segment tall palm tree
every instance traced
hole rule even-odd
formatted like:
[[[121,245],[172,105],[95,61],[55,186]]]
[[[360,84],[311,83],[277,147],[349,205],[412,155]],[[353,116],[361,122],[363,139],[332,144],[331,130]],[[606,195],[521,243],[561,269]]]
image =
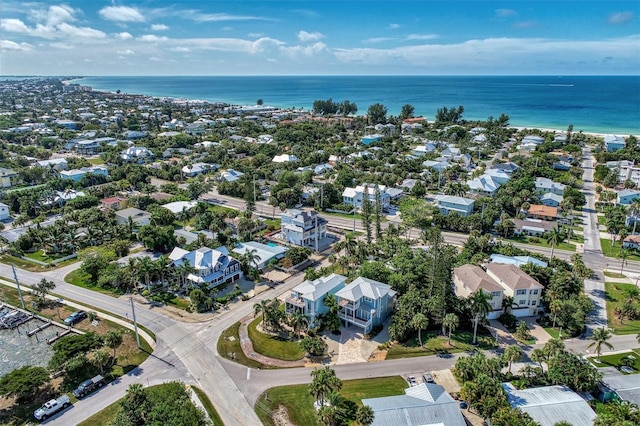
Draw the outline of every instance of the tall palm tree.
[[[452,333],[459,325],[459,320],[458,316],[454,313],[448,313],[444,316],[442,325],[448,329],[448,345],[451,346],[451,339]]]
[[[628,249],[621,249],[618,254],[618,258],[619,257],[621,261],[621,265],[620,274],[624,273],[623,272],[624,266],[628,263],[627,260],[628,257],[630,253]]]
[[[263,314],[262,321],[261,320],[263,330],[265,330],[265,322],[266,312],[268,308],[271,301],[268,299],[266,299],[259,302],[260,303],[255,303],[253,307],[254,311],[254,317],[261,313]]]
[[[518,306],[519,305],[515,304],[514,299],[512,296],[504,296],[502,303],[503,312],[506,314],[510,314],[513,308]]]
[[[328,366],[321,368],[316,368],[310,373],[313,378],[309,388],[311,395],[319,401],[321,406],[323,408],[326,398],[333,392],[339,391],[342,387],[342,381],[336,376],[335,371]]]
[[[477,340],[477,328],[481,318],[484,318],[491,310],[491,306],[489,303],[491,296],[483,291],[484,290],[480,289],[473,293],[468,299],[469,307],[471,312],[474,316],[474,331],[472,344],[476,344]]]
[[[356,413],[356,421],[362,426],[369,426],[373,423],[375,415],[373,410],[369,405],[364,405],[359,407]]]
[[[505,360],[509,363],[509,367],[508,372],[511,373],[512,362],[520,361],[523,357],[524,353],[519,345],[509,345],[505,350],[503,356]]]
[[[563,340],[555,338],[557,339],[551,339],[544,345],[542,349],[545,354],[547,358],[551,358],[561,353],[565,350],[565,345]]]
[[[151,273],[153,272],[154,268],[154,264],[151,258],[145,256],[140,258],[139,258],[138,262],[139,272],[143,277],[145,281],[145,285],[147,286],[147,289],[149,289]]]
[[[544,372],[543,366],[542,363],[543,362],[547,360],[547,357],[542,348],[537,348],[532,351],[531,356],[531,360],[534,362],[538,362],[541,370]]]
[[[551,253],[550,258],[553,260],[555,247],[560,244],[566,239],[566,235],[562,231],[562,230],[556,227],[554,228],[546,234],[546,239],[547,243],[551,244]]]
[[[427,328],[429,323],[428,319],[425,315],[421,313],[417,313],[413,318],[411,321],[411,326],[418,331],[418,336],[420,347],[424,346],[423,345],[421,337],[421,332],[422,330]]]
[[[593,333],[590,339],[593,342],[587,348],[595,347],[596,353],[599,358],[601,354],[602,345],[604,345],[610,349],[614,349],[614,346],[607,341],[612,337],[611,331],[604,327],[593,329]]]
[[[290,314],[289,319],[289,324],[293,329],[296,336],[299,340],[301,331],[309,326],[309,318],[304,314],[297,311],[292,314]]]

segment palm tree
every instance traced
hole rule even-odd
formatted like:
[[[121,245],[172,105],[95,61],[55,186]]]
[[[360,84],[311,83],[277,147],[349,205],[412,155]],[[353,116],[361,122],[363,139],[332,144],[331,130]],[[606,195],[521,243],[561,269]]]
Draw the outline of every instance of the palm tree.
[[[508,372],[511,373],[512,363],[522,360],[524,354],[520,346],[516,345],[509,345],[505,350],[503,356],[505,360],[509,362],[509,367]]]
[[[413,318],[411,321],[411,326],[418,331],[418,336],[420,347],[424,346],[423,345],[421,337],[421,330],[427,328],[429,323],[428,319],[425,315],[421,313],[417,313]]]
[[[451,346],[451,337],[452,333],[459,325],[459,320],[458,316],[454,313],[448,313],[444,316],[442,325],[447,328],[448,328],[449,332],[448,333],[448,345]]]
[[[257,253],[257,249],[249,249],[243,254],[242,258],[242,262],[245,266],[246,269],[250,266],[251,266],[257,270],[260,258],[260,257]]]
[[[515,304],[514,299],[512,296],[505,296],[502,301],[502,305],[503,311],[506,314],[510,314],[513,308],[518,306],[519,305]]]
[[[532,351],[531,356],[531,360],[535,362],[538,362],[541,369],[544,373],[542,362],[547,360],[547,357],[543,349],[539,348],[537,348]]]
[[[362,426],[369,426],[373,423],[374,419],[374,412],[371,407],[367,405],[362,405],[364,406],[359,407],[356,413],[356,421]]]
[[[304,314],[297,311],[289,316],[289,324],[293,329],[296,336],[299,340],[301,330],[306,329],[309,325],[309,321],[308,317]]]
[[[313,378],[309,388],[311,395],[319,401],[322,408],[325,404],[325,399],[333,392],[339,391],[342,387],[342,381],[336,376],[335,371],[328,366],[321,368],[317,368],[312,371],[311,375]]]
[[[145,256],[138,259],[138,268],[139,266],[138,272],[143,276],[148,290],[149,290],[150,280],[150,275],[154,268],[154,264],[151,258]]]
[[[100,373],[103,374],[104,372],[104,367],[107,363],[109,357],[109,353],[107,351],[103,350],[98,350],[94,352],[91,361],[92,364],[100,369]]]
[[[544,345],[542,349],[547,358],[551,358],[563,352],[565,348],[564,342],[560,339],[551,339]]]
[[[612,337],[611,331],[604,327],[593,329],[593,333],[590,339],[593,342],[587,348],[595,347],[596,353],[600,358],[602,345],[604,345],[610,349],[614,349],[614,346],[607,341]]]
[[[468,298],[469,307],[471,312],[474,316],[474,331],[472,344],[476,344],[477,340],[477,329],[480,319],[485,317],[491,310],[491,306],[489,303],[491,296],[483,291],[484,290],[479,289]]]
[[[621,261],[621,264],[620,275],[621,273],[622,275],[624,266],[628,263],[627,260],[627,259],[629,255],[630,254],[628,249],[621,249],[618,254],[618,258],[619,257]]]
[[[260,313],[264,314],[263,315],[262,322],[261,320],[263,330],[265,330],[265,322],[266,312],[268,308],[270,303],[270,299],[266,299],[259,302],[260,303],[255,303],[253,307],[254,311],[254,317],[258,315]]]
[[[547,243],[551,244],[551,254],[550,258],[553,260],[555,247],[560,244],[566,239],[566,236],[558,227],[554,228],[546,234],[546,239]]]
[[[113,357],[112,364],[115,364],[116,360],[116,350],[122,343],[123,339],[121,333],[117,331],[108,331],[103,338],[105,345],[113,349]]]
[[[549,306],[551,311],[554,316],[553,321],[552,328],[555,329],[557,317],[558,315],[562,310],[564,306],[564,304],[561,300],[557,299],[553,299],[550,303]]]

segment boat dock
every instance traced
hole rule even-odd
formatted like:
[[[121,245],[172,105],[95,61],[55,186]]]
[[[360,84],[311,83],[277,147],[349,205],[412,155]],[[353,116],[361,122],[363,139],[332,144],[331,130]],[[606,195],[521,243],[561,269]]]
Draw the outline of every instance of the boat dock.
[[[24,312],[18,310],[12,309],[3,311],[0,315],[0,328],[9,329],[13,329],[29,321],[35,317],[33,314],[28,314]]]

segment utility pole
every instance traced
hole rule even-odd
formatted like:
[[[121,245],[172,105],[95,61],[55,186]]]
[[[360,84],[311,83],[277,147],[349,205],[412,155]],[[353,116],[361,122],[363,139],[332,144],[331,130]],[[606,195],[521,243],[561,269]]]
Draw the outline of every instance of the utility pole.
[[[141,348],[140,343],[138,331],[136,318],[133,297],[130,297],[130,302],[132,311],[132,315],[134,326],[134,330],[136,338],[136,342],[139,350]]]
[[[354,199],[354,206],[353,211],[354,209],[353,224],[353,232],[356,232],[356,207],[355,196]]]
[[[318,223],[317,218],[318,220],[318,215],[316,211],[315,218],[315,248],[316,252],[320,251],[318,250],[319,240],[318,242],[319,236]]]
[[[22,306],[23,309],[26,310],[25,304],[18,279],[15,267],[15,264],[12,263],[12,269],[14,277],[16,283],[19,296]]]

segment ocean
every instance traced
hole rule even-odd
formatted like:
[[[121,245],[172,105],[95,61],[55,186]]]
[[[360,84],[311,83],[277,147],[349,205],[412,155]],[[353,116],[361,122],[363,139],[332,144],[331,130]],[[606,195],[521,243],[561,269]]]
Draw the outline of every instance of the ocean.
[[[92,87],[96,90],[148,95],[158,97],[170,97],[245,105],[254,105],[259,98],[268,106],[311,109],[314,100],[331,98],[335,101],[348,100],[357,104],[359,114],[365,114],[370,104],[380,103],[387,107],[389,114],[397,116],[405,103],[414,106],[416,115],[422,115],[432,121],[438,108],[464,105],[463,119],[476,120],[499,116],[503,113],[509,115],[511,126],[565,129],[572,124],[575,131],[622,134],[640,134],[640,76],[357,76],[167,76],[87,77],[74,81]]]

